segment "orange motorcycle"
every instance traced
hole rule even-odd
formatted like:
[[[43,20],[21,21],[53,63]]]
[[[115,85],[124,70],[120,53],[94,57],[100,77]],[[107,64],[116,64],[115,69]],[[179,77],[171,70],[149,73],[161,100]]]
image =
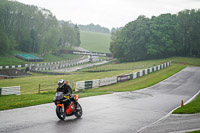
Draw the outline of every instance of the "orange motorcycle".
[[[82,108],[80,104],[78,102],[78,95],[64,95],[63,92],[56,92],[56,96],[54,97],[53,102],[55,103],[56,107],[56,113],[59,119],[64,120],[66,116],[70,116],[74,115],[78,118],[80,118],[82,115]],[[76,105],[74,101],[75,99],[76,101]],[[73,97],[74,99],[73,101],[72,99]]]

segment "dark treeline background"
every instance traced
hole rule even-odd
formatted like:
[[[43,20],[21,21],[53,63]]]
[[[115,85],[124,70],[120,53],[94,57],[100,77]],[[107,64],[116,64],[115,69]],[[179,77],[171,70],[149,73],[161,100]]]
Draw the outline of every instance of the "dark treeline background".
[[[200,10],[184,10],[175,15],[173,14],[163,14],[157,17],[154,16],[150,19],[143,16],[139,16],[136,20],[129,23],[121,29],[114,32],[112,32],[110,50],[114,57],[119,59],[121,62],[132,61],[151,59],[164,58],[174,56],[186,56],[195,57],[200,56]]]
[[[6,53],[16,49],[20,51],[35,53],[39,53],[42,57],[49,53],[55,53],[59,50],[62,49],[76,46],[80,46],[80,34],[79,29],[77,25],[71,26],[68,22],[62,21],[58,21],[49,10],[27,5],[14,1],[0,0],[0,54],[3,55]]]

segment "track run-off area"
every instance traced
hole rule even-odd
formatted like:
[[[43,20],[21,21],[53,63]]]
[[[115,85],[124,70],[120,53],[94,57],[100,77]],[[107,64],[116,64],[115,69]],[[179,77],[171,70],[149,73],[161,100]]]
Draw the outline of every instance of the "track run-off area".
[[[99,96],[95,96],[83,98],[79,99],[79,103],[82,105],[83,111],[83,117],[77,120],[74,116],[68,117],[63,121],[59,120],[56,115],[54,103],[40,105],[23,108],[8,110],[4,111],[0,111],[0,132],[5,133],[9,132],[16,133],[31,133],[42,132],[55,133],[59,132],[76,133],[121,133],[125,133],[142,132],[144,128],[150,125],[166,115],[181,104],[181,99],[185,102],[195,95],[200,89],[200,67],[188,67],[169,78],[153,86],[140,90],[128,92],[116,92],[116,93]]]

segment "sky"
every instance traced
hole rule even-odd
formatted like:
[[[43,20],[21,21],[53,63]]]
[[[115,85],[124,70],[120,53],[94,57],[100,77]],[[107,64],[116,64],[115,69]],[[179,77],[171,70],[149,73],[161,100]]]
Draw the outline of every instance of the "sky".
[[[149,18],[153,16],[159,16],[160,14],[169,13],[176,14],[180,11],[187,9],[200,9],[200,0],[15,0],[28,5],[33,5],[50,10],[57,19],[60,20],[70,21],[75,24],[81,24],[85,25],[90,23],[97,24],[110,29],[114,27],[116,28],[125,26],[128,23],[137,19],[138,16],[143,15]]]

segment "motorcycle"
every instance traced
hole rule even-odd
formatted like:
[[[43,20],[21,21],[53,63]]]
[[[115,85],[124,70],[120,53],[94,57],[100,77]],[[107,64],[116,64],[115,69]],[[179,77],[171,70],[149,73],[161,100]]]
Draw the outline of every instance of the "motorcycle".
[[[60,120],[64,120],[66,116],[70,116],[74,115],[78,118],[80,118],[82,115],[82,109],[81,105],[77,102],[76,106],[76,108],[74,103],[71,99],[70,101],[70,95],[66,96],[62,93],[64,92],[56,92],[56,96],[54,97],[53,102],[55,103],[56,107],[56,112],[57,116]],[[76,100],[77,101],[78,101],[78,95],[73,95],[73,96]]]

